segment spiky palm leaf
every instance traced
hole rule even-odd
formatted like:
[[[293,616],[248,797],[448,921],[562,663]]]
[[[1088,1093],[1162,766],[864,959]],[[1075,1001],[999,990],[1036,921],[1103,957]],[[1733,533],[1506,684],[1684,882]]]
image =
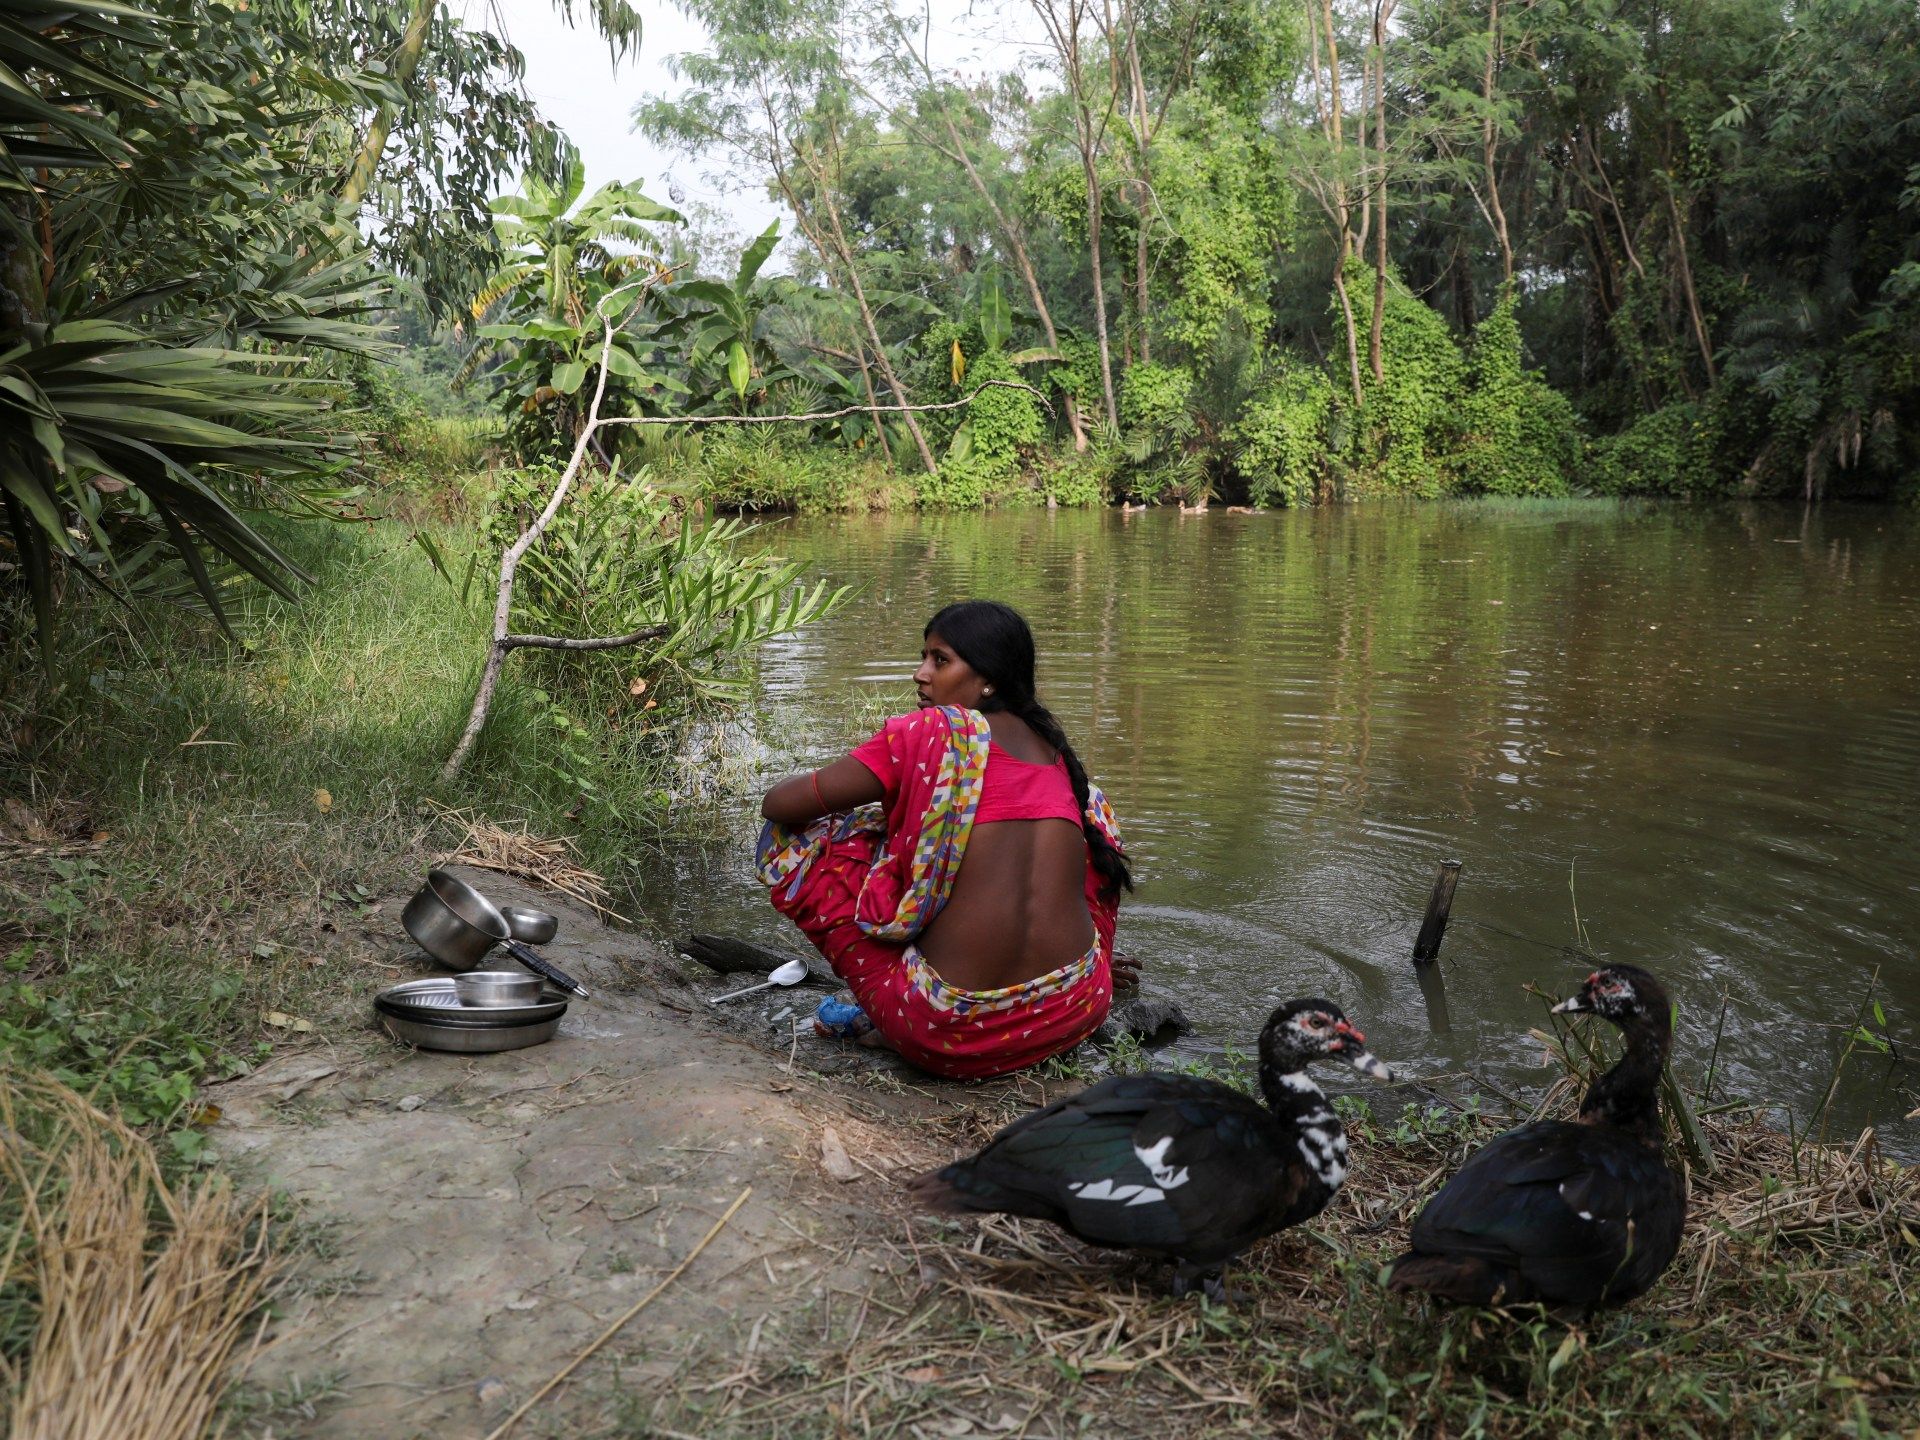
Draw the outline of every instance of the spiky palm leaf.
[[[212,613],[222,614],[221,599],[201,552],[210,549],[284,595],[301,572],[243,519],[234,505],[236,488],[260,489],[342,464],[349,458],[348,437],[310,429],[325,411],[325,399],[291,373],[300,363],[203,346],[155,347],[136,331],[102,320],[48,327],[42,335],[0,341],[0,477],[12,539],[36,598],[43,637],[50,632],[50,567],[58,560],[79,561],[88,545],[106,560],[94,573],[125,574],[114,558],[115,538],[101,521],[100,496],[133,490],[140,507],[171,543]]]

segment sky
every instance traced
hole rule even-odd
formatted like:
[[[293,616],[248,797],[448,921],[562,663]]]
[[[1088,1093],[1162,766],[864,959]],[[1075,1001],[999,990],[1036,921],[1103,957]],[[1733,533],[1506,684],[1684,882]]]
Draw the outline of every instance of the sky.
[[[651,94],[673,94],[684,88],[667,67],[669,55],[705,48],[705,29],[673,7],[639,0],[644,29],[637,55],[630,52],[616,67],[604,42],[590,28],[568,29],[551,0],[453,0],[448,7],[468,25],[501,33],[524,53],[527,62],[526,87],[544,114],[569,135],[584,159],[588,192],[609,181],[637,182],[652,199],[684,209],[702,204],[723,212],[731,229],[743,239],[761,232],[772,219],[781,219],[783,234],[792,228],[784,206],[769,198],[757,176],[729,184],[708,177],[721,164],[717,155],[688,159],[633,132],[629,116],[636,101]],[[933,21],[933,64],[972,75],[1034,66],[1044,36],[1029,8],[1015,0],[924,0]]]

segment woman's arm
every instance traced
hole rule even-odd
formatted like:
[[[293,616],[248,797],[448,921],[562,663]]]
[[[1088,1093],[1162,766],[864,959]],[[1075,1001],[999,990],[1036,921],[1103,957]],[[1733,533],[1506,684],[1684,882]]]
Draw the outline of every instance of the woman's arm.
[[[790,776],[776,783],[763,797],[762,817],[790,828],[799,828],[826,814],[848,810],[883,799],[885,790],[879,778],[861,762],[847,757],[816,771]]]

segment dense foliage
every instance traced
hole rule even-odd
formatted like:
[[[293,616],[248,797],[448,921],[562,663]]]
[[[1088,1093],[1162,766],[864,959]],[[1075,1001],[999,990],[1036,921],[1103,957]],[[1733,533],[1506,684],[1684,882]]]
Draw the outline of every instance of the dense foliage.
[[[636,108],[640,127],[761,177],[799,218],[800,268],[843,307],[844,323],[811,353],[854,387],[903,403],[950,399],[955,354],[975,369],[995,350],[976,320],[986,293],[1005,292],[1013,333],[1002,344],[1046,356],[1023,371],[1052,401],[1039,423],[892,421],[881,432],[925,502],[971,505],[1007,492],[1049,494],[1068,455],[1076,484],[1126,498],[1284,502],[1374,494],[1618,492],[1886,496],[1911,493],[1920,443],[1920,17],[1906,0],[1721,0],[1677,9],[1649,0],[1397,0],[1301,5],[1276,0],[1034,1],[1034,21],[1051,46],[1049,85],[944,72],[920,16],[878,0],[815,0],[770,10],[741,0],[696,0],[714,43],[675,62],[687,86]]]
[[[375,355],[381,265],[406,267],[427,301],[443,308],[476,284],[493,246],[485,200],[506,168],[553,169],[567,148],[518,87],[519,56],[496,37],[420,0],[409,10],[348,0],[155,0],[138,7],[111,0],[4,0],[0,19],[0,527],[7,571],[26,579],[45,629],[60,585],[75,575],[120,593],[191,594],[217,614],[223,610],[223,563],[283,591],[298,571],[247,516],[270,510],[319,511],[338,496],[356,447],[324,368],[328,355]],[[637,28],[623,0],[599,0],[594,13],[619,41]]]

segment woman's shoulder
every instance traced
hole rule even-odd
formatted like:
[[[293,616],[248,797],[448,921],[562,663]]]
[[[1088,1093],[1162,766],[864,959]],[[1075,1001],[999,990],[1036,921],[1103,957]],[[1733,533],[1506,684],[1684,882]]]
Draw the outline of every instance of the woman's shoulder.
[[[980,732],[985,735],[989,730],[987,719],[981,712],[958,706],[925,706],[887,719],[878,734],[903,734],[933,731],[944,734]]]

